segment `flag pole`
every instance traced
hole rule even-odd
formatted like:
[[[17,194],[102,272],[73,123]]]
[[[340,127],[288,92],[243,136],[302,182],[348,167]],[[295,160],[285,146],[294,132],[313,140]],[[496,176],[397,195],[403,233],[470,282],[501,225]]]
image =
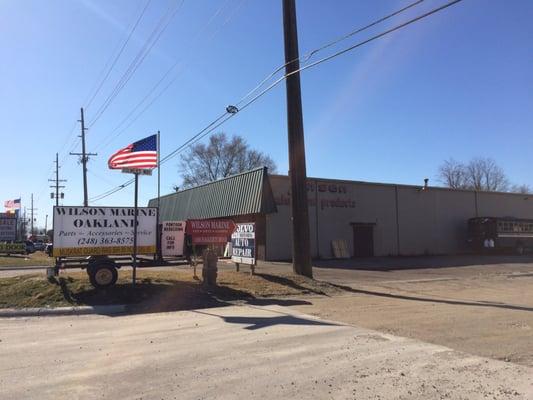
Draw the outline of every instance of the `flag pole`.
[[[157,251],[157,257],[160,261],[162,259],[161,244],[161,239],[160,218],[160,132],[158,129],[157,136],[157,168],[158,172],[157,185],[157,231],[156,229],[157,235],[157,244],[158,242]]]
[[[157,196],[157,202],[158,208],[159,210],[160,202],[160,132],[158,129],[157,136],[157,155],[158,177]],[[158,218],[158,224],[159,222],[159,216]]]
[[[134,220],[133,243],[133,261],[132,265],[133,269],[132,279],[134,288],[136,284],[136,279],[137,257],[137,235],[138,213],[138,181],[139,173],[135,171],[134,176],[135,174],[134,205]]]

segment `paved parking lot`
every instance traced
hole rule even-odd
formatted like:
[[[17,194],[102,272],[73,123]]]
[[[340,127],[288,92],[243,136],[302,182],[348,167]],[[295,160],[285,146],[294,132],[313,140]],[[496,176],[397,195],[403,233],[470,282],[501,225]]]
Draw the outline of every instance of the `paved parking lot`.
[[[421,399],[530,399],[533,395],[533,368],[472,356],[441,347],[334,322],[316,319],[283,307],[228,306],[201,310],[113,317],[93,316],[44,317],[0,319],[0,398],[5,400],[78,398],[83,399]]]

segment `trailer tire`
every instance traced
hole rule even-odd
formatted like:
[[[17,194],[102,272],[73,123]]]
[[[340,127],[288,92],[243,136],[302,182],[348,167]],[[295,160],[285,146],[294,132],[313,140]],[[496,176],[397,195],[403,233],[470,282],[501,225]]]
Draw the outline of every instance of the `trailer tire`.
[[[100,264],[96,264],[86,269],[91,283],[95,288],[106,288],[114,285],[118,278],[118,273],[116,268],[113,263],[104,263]]]

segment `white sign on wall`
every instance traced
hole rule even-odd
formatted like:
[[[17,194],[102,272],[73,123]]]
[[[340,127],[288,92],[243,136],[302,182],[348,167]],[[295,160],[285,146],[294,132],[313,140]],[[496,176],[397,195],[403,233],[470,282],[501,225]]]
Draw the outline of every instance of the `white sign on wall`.
[[[0,217],[0,241],[14,241],[16,238],[16,218]]]
[[[183,254],[185,231],[186,221],[162,221],[162,231],[161,248],[163,256],[182,256]]]
[[[255,254],[255,223],[237,223],[235,231],[231,234],[232,252],[232,261],[239,264],[244,264],[255,265],[256,261]]]
[[[57,257],[68,256],[107,255],[133,254],[134,207],[79,207],[61,206],[54,207],[53,228],[54,233],[53,244],[53,256]],[[137,254],[156,254],[157,227],[157,207],[138,207],[137,234]]]

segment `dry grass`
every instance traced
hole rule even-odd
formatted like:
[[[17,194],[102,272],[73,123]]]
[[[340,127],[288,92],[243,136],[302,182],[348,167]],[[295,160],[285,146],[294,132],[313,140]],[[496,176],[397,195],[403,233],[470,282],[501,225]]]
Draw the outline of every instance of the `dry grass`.
[[[210,290],[204,289],[200,280],[194,278],[191,271],[177,270],[161,271],[139,270],[138,275],[138,282],[135,289],[131,286],[131,271],[121,271],[116,285],[112,288],[96,290],[91,285],[85,272],[64,272],[56,279],[50,281],[41,275],[26,275],[0,279],[0,308],[43,307],[53,307],[78,305],[137,304],[141,303],[153,309],[166,310],[191,308],[220,305],[222,300],[229,300],[263,298],[273,298],[300,295],[326,295],[338,293],[339,289],[322,282],[318,282],[304,277],[289,275],[258,274],[253,276],[243,272],[219,271],[218,286]]]
[[[12,255],[0,254],[0,270],[4,267],[13,267],[36,266],[52,266],[54,263],[54,257],[48,257],[46,253],[40,251],[27,255]]]

